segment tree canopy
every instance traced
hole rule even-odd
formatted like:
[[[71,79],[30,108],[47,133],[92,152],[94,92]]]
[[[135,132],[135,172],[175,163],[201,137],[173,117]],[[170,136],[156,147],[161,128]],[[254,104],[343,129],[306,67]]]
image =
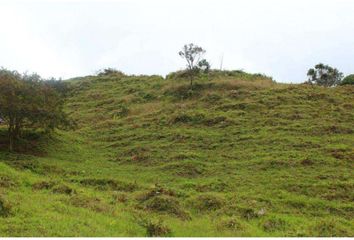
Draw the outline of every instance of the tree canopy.
[[[48,133],[52,132],[56,128],[63,126],[67,126],[71,125],[66,115],[63,110],[63,105],[64,101],[62,95],[53,87],[51,83],[44,80],[37,74],[21,74],[17,72],[4,69],[0,69],[0,117],[5,125],[6,124],[8,128],[9,150],[12,151],[16,142],[21,136],[23,129],[41,129]]]
[[[191,44],[186,44],[179,53],[180,56],[186,60],[187,64],[187,72],[190,78],[191,84],[192,87],[193,83],[193,78],[195,74],[200,72],[201,70],[205,71],[209,71],[210,67],[210,66],[209,62],[205,59],[203,59],[203,55],[204,55],[206,51],[201,47],[193,44],[194,43],[189,43]]]
[[[309,69],[307,75],[309,78],[309,83],[316,84],[322,86],[328,87],[335,86],[341,83],[341,81],[343,77],[343,73],[339,72],[339,70],[328,65],[325,65],[321,63],[317,65],[313,68]]]
[[[346,76],[341,83],[341,85],[354,85],[354,74],[353,74]]]

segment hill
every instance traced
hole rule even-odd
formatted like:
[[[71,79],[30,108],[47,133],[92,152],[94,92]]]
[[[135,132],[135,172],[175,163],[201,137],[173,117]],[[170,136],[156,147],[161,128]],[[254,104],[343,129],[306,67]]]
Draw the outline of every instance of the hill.
[[[170,74],[167,79],[157,76],[127,76],[123,74],[83,77],[69,80],[72,90],[65,106],[66,110],[79,126],[75,131],[58,131],[52,138],[29,135],[31,145],[18,153],[0,152],[0,236],[354,236],[354,180],[353,176],[354,142],[354,88],[350,86],[327,88],[308,85],[279,84],[264,75],[233,72],[214,72],[197,80],[191,91],[189,81],[179,74]]]

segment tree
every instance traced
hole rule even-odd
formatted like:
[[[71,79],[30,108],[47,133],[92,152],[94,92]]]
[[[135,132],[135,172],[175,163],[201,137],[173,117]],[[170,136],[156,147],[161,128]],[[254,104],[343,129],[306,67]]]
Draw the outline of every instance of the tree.
[[[22,75],[15,71],[11,71],[4,69],[0,69],[0,117],[8,127],[9,150],[13,152],[15,143],[20,138],[23,129],[43,129],[47,133],[49,133],[56,128],[62,126],[68,126],[72,124],[67,117],[63,110],[63,99],[59,93],[36,74],[24,74]]]
[[[45,84],[46,84],[53,88],[63,97],[67,97],[69,92],[70,92],[70,87],[68,83],[60,79],[51,78],[47,80],[45,80]]]
[[[23,95],[23,89],[22,82],[19,80],[20,76],[17,72],[13,71],[3,70],[3,68],[0,72],[0,118],[7,124],[8,128],[9,148],[12,152],[14,143],[16,137],[19,133],[22,120],[21,120],[23,113],[23,104],[21,99]]]
[[[106,69],[102,69],[98,71],[97,75],[100,76],[114,76],[112,75],[116,76],[123,77],[126,75],[123,72],[113,68],[104,68]]]
[[[354,74],[350,75],[347,75],[349,76],[345,77],[341,83],[341,85],[354,85]]]
[[[207,73],[207,71],[208,73],[210,69],[210,65],[209,63],[206,59],[202,59],[198,64],[198,68],[203,71]]]
[[[193,85],[193,80],[194,76],[202,70],[208,71],[210,68],[210,64],[206,61],[208,60],[202,59],[202,58],[206,51],[203,48],[193,44],[194,43],[189,43],[191,44],[186,44],[179,53],[180,56],[186,60],[187,64],[187,72],[190,78],[191,88]]]
[[[339,72],[339,70],[335,68],[330,67],[329,65],[325,65],[321,63],[310,69],[309,68],[307,75],[309,78],[309,83],[316,84],[322,86],[328,87],[335,86],[341,83],[341,81],[343,77],[343,73]]]

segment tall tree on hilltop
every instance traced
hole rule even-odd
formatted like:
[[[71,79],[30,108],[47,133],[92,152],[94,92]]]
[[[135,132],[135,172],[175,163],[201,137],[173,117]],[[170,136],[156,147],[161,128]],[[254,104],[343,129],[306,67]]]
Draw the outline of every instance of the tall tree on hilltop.
[[[322,86],[328,87],[335,86],[341,83],[341,81],[343,78],[343,73],[339,72],[339,70],[335,68],[330,67],[329,65],[325,65],[321,63],[317,65],[313,68],[309,69],[307,75],[309,78],[309,83],[316,84]]]
[[[194,43],[189,43],[191,44],[186,44],[179,53],[180,56],[186,60],[187,64],[187,72],[190,78],[190,83],[192,88],[193,84],[193,80],[194,76],[200,72],[200,70],[204,70],[207,71],[210,69],[210,65],[206,60],[202,58],[206,51],[201,47],[193,44]]]

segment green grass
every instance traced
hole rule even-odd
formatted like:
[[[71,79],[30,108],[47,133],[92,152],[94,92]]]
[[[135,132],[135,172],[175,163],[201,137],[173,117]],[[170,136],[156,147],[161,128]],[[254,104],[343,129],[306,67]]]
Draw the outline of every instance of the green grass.
[[[188,80],[171,77],[167,80],[157,76],[144,76],[88,77],[69,80],[74,90],[67,101],[66,110],[78,123],[76,131],[59,131],[51,138],[40,138],[19,153],[0,152],[0,236],[354,236],[354,177],[353,173],[354,145],[354,88],[350,86],[327,88],[304,85],[277,84],[265,76],[234,72],[226,74],[220,73],[198,79],[191,92]],[[9,212],[6,216],[1,216],[1,201]]]

